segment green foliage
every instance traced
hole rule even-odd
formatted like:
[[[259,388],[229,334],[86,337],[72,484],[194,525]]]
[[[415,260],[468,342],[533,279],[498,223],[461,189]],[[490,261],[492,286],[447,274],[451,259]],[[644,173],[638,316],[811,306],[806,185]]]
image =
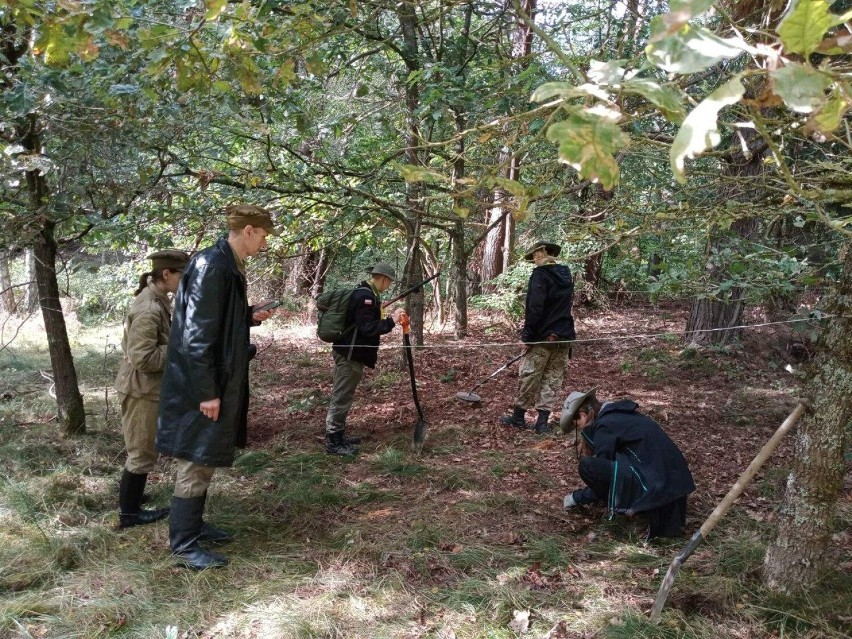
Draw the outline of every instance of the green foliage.
[[[526,262],[518,262],[510,266],[507,271],[492,280],[492,285],[495,292],[474,296],[470,300],[470,305],[475,308],[498,311],[503,312],[516,321],[523,317],[527,283],[532,269],[531,265]]]

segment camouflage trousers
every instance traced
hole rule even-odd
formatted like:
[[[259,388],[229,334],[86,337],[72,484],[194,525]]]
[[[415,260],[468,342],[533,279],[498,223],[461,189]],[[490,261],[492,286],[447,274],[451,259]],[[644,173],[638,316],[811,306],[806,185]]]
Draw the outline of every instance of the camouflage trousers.
[[[569,346],[566,342],[556,344],[539,344],[531,346],[522,359],[519,370],[519,392],[514,404],[526,410],[534,406],[538,410],[552,412],[558,403],[567,364]]]

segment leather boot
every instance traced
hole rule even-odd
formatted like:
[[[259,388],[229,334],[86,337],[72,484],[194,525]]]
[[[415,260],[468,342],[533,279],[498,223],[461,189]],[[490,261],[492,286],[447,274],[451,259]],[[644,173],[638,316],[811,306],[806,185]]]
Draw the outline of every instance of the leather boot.
[[[538,409],[537,414],[537,420],[534,427],[537,434],[545,434],[549,432],[549,427],[548,422],[550,415],[550,411]]]
[[[198,543],[201,533],[204,502],[204,496],[185,498],[172,496],[171,509],[169,520],[169,541],[171,553],[185,566],[197,570],[226,566],[229,562],[228,558],[222,555],[205,550]]]
[[[230,542],[232,538],[231,534],[225,530],[216,527],[211,525],[202,519],[202,524],[199,539],[199,541],[203,541],[220,544]],[[202,516],[206,505],[207,493],[205,492],[203,496],[202,511]]]
[[[343,431],[339,431],[335,433],[327,433],[326,452],[329,454],[348,457],[354,456],[358,451],[357,447],[351,445],[347,445],[344,440],[345,435]]]
[[[525,414],[526,412],[524,408],[518,406],[514,406],[512,415],[505,415],[500,417],[500,422],[506,425],[510,425],[519,428],[528,428],[529,424],[525,420]]]
[[[147,479],[147,474],[140,474],[132,473],[125,468],[123,471],[119,489],[119,528],[128,528],[134,526],[153,523],[167,517],[169,513],[169,508],[147,510],[141,508],[142,499]]]

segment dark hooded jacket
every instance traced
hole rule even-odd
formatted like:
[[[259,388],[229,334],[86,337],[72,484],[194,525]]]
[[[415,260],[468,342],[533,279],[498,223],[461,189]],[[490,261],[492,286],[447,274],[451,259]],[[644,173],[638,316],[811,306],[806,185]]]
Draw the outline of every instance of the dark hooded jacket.
[[[556,263],[548,263],[534,268],[530,278],[526,298],[524,323],[521,333],[521,338],[525,343],[546,341],[549,335],[556,335],[560,341],[575,339],[574,321],[571,313],[574,287],[572,275],[568,266]]]
[[[234,253],[225,237],[213,246],[194,255],[185,269],[175,300],[166,364],[161,389],[156,444],[157,450],[164,454],[206,466],[225,467],[232,465],[236,446],[245,446],[247,433],[249,328],[252,324],[252,309],[247,303],[245,278],[237,266]],[[199,410],[200,402],[221,398],[219,421],[208,420]]]
[[[364,281],[359,284],[351,295],[349,302],[347,321],[347,326],[351,327],[347,333],[333,344],[333,349],[340,354],[353,360],[371,368],[376,366],[380,336],[393,330],[395,323],[392,317],[381,319],[381,301],[368,282]]]
[[[649,417],[637,412],[638,404],[630,399],[604,404],[594,423],[582,430],[582,435],[592,449],[595,456],[613,461],[613,476],[607,501],[611,513],[633,514],[658,508],[686,496],[695,490],[693,479],[682,453],[662,429],[659,424]]]

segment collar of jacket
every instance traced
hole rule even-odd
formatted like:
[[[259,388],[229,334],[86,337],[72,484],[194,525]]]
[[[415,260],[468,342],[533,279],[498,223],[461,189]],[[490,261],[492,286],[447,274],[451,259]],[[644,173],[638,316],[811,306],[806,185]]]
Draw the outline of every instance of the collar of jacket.
[[[172,309],[171,301],[168,296],[168,294],[160,290],[153,281],[148,281],[148,287],[151,291],[157,301],[164,306],[164,307],[170,314]]]
[[[544,266],[555,265],[553,264],[558,264],[558,262],[555,257],[551,256],[547,256],[540,265],[535,268],[538,268]]]
[[[364,282],[373,292],[377,299],[379,304],[381,304],[381,294],[375,286],[371,280],[365,280]]]
[[[225,255],[234,271],[244,277],[245,277],[244,272],[239,266],[239,259],[233,249],[228,242],[226,235],[218,241],[216,245],[219,250]]]

